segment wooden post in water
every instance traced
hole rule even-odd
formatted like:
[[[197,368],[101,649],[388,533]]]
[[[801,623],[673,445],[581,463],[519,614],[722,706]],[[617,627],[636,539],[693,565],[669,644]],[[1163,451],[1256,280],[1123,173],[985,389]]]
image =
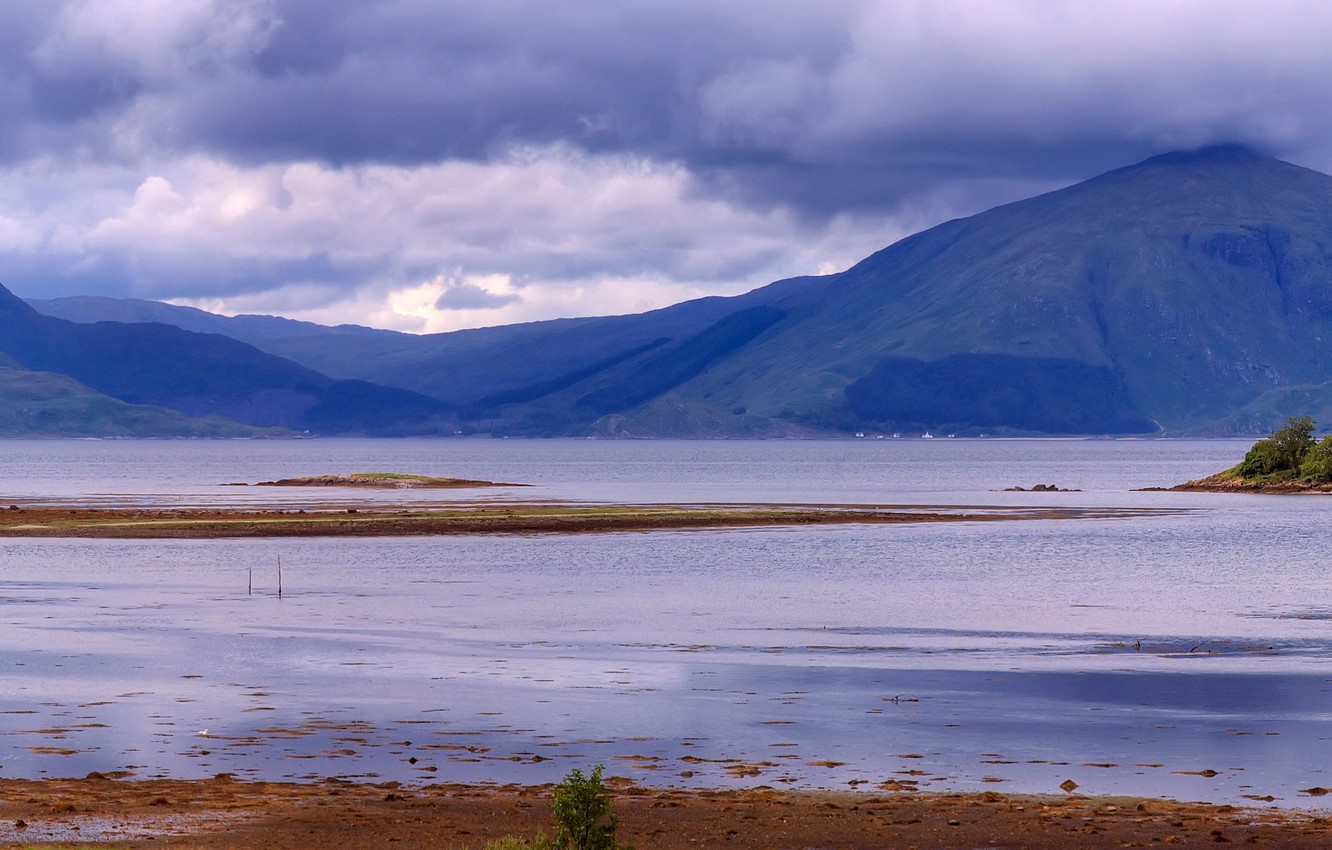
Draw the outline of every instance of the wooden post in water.
[[[248,570],[247,591],[247,595],[252,595],[253,577],[253,569],[251,566]]]
[[[282,582],[281,559],[280,560],[280,553],[277,557],[277,566],[278,588],[278,598],[281,599],[283,594]]]

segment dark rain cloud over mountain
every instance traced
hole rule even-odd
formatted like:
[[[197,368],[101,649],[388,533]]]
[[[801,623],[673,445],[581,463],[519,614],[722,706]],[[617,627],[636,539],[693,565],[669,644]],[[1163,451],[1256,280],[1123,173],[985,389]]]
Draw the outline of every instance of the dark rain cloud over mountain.
[[[0,13],[0,175],[11,189],[0,202],[0,259],[12,284],[29,296],[93,292],[193,299],[208,306],[433,329],[578,313],[623,312],[712,292],[735,293],[774,277],[841,269],[875,248],[925,226],[1077,180],[1167,150],[1238,141],[1310,167],[1332,170],[1332,106],[1322,93],[1332,69],[1332,11],[1319,2],[1128,2],[1112,4],[1020,0],[992,3],[851,0],[820,5],[693,1],[571,4],[405,0],[64,0],[6,6]]]

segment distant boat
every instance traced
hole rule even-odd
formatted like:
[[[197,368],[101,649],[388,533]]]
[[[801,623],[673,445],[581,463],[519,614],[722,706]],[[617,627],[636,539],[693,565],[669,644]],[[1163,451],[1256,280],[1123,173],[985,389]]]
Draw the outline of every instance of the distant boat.
[[[922,434],[922,439],[934,439],[933,435],[927,431]]]

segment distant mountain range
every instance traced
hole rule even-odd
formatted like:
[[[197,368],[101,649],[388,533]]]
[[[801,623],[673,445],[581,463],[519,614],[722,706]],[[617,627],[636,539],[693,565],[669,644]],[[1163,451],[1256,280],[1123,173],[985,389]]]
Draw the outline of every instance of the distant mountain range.
[[[761,437],[869,433],[1221,435],[1262,432],[1295,412],[1332,420],[1332,177],[1232,146],[1159,156],[1075,186],[947,223],[902,240],[840,274],[782,281],[733,298],[704,298],[637,315],[561,320],[423,336],[254,316],[226,317],[154,302],[85,297],[30,301],[34,311],[6,292],[0,298],[0,348],[20,370],[61,374],[111,399],[258,427],[327,433],[468,433],[666,437]]]
[[[336,380],[227,336],[192,332],[162,323],[129,324],[116,322],[77,323],[41,314],[0,286],[0,379],[0,397],[14,407],[22,403],[29,413],[11,433],[219,436],[289,433],[363,433],[367,434],[454,433],[457,423],[456,413],[446,403],[411,391],[354,380]]]

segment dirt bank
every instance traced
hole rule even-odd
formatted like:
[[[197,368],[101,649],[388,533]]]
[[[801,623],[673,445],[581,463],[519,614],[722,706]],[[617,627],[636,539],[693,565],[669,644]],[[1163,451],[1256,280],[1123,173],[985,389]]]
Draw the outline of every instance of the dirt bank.
[[[998,794],[930,795],[880,793],[802,793],[779,791],[684,791],[619,786],[613,805],[621,820],[620,838],[643,850],[696,850],[700,848],[1027,848],[1049,850],[1162,846],[1211,847],[1219,843],[1291,850],[1332,847],[1332,820],[1312,814],[1117,798],[1007,796]],[[228,778],[198,781],[131,781],[95,777],[81,780],[0,781],[0,846],[73,842],[72,846],[326,850],[333,848],[477,848],[506,834],[529,836],[549,826],[549,788],[439,785],[419,789],[329,781],[304,785],[239,782]]]

